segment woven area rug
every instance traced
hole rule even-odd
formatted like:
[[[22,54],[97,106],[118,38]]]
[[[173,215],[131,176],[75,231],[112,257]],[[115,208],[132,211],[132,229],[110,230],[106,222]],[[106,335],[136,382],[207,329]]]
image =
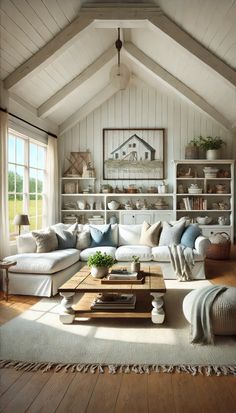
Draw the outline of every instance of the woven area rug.
[[[3,325],[1,329],[1,340],[0,357],[2,361],[0,367],[13,366],[19,369],[35,371],[39,369],[46,371],[50,369],[91,372],[98,371],[103,372],[106,368],[111,373],[133,371],[139,373],[154,371],[179,371],[183,371],[193,374],[201,373],[209,375],[236,374],[236,337],[216,337],[215,345],[200,346],[189,344],[189,325],[183,316],[182,307],[183,298],[192,289],[202,287],[211,284],[207,281],[196,281],[184,283],[170,280],[167,283],[167,292],[165,296],[165,303],[166,319],[163,325],[155,325],[148,319],[100,319],[80,320],[71,325],[64,325],[60,323],[58,315],[60,307],[60,301],[58,297],[50,299],[43,299],[19,316]]]

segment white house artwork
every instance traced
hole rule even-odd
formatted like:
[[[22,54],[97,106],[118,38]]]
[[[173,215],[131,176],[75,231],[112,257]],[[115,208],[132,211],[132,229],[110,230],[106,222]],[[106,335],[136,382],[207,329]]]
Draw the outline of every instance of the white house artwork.
[[[132,130],[118,129],[103,129],[104,174],[103,175],[104,179],[133,179],[137,180],[144,179],[164,179],[164,129],[136,129]]]

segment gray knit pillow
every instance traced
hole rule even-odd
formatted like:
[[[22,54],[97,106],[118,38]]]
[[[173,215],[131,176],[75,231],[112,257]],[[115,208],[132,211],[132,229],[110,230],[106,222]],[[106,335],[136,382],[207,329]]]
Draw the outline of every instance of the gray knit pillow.
[[[55,232],[50,230],[51,231],[43,232],[39,232],[33,231],[32,234],[35,240],[37,248],[36,252],[39,253],[43,253],[53,251],[57,249],[58,247],[58,241]]]
[[[67,229],[57,228],[55,230],[58,241],[58,247],[59,251],[61,249],[76,248],[76,241],[78,226],[77,222],[76,224],[74,224],[66,230]]]
[[[163,227],[160,237],[159,244],[159,246],[167,246],[172,244],[176,244],[176,245],[180,244],[181,237],[183,232],[185,228],[186,223],[185,220],[182,220],[173,225],[165,221],[164,221],[162,225]]]

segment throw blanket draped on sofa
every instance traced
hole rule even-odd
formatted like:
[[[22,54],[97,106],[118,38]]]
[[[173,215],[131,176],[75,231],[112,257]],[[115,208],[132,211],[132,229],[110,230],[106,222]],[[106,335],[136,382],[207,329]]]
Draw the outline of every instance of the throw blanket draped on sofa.
[[[168,246],[171,263],[177,279],[179,281],[187,281],[191,279],[192,273],[192,269],[194,265],[193,251],[191,248],[185,247],[181,245],[172,244],[171,246]]]
[[[214,341],[214,336],[212,330],[210,314],[212,305],[216,297],[228,288],[224,286],[207,286],[207,287],[200,289],[198,294],[195,299],[192,307],[191,316],[191,342],[201,344],[212,344]]]

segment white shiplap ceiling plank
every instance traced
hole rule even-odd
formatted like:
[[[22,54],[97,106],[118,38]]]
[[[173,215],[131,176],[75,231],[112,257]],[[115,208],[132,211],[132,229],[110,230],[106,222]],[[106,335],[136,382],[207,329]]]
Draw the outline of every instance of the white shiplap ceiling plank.
[[[236,72],[228,65],[216,56],[209,50],[204,47],[198,42],[189,35],[173,22],[165,15],[158,15],[150,18],[151,23],[155,26],[161,30],[200,60],[210,67],[219,74],[226,79],[236,87]]]
[[[112,59],[116,56],[116,51],[114,47],[110,48],[82,72],[77,76],[73,80],[67,84],[54,95],[49,98],[45,103],[38,108],[38,115],[41,117],[49,116],[51,112],[53,112],[57,106],[63,104],[63,100],[71,93],[83,83],[91,77]]]
[[[52,15],[51,15],[49,11],[45,5],[43,1],[34,0],[30,0],[30,6],[32,7],[39,17],[44,23],[48,28],[53,35],[55,35],[59,32],[60,28],[59,26]]]
[[[58,4],[56,0],[43,0],[43,2],[51,15],[53,16],[53,18],[57,24],[60,28],[61,29],[65,27],[70,22],[62,11]]]
[[[131,43],[125,43],[125,49],[128,53],[129,56],[137,62],[138,62],[163,80],[200,108],[207,113],[216,120],[221,123],[227,128],[230,128],[231,126],[230,122],[220,113],[213,107],[205,101],[202,97],[197,94],[178,79],[168,72],[155,62],[146,55],[134,45]]]
[[[15,0],[11,0],[19,11],[20,11],[27,20],[29,22],[33,25],[35,29],[41,36],[44,40],[45,42],[49,41],[52,36],[52,34],[48,27],[47,27],[42,19],[40,19],[36,12],[26,0]]]
[[[10,46],[13,50],[15,50],[17,54],[19,54],[22,58],[22,63],[31,56],[31,52],[17,39],[16,39],[14,35],[6,29],[4,27],[0,26],[0,38],[2,43],[2,40],[5,40],[6,44]],[[6,46],[7,48],[9,47],[7,46]]]
[[[21,27],[16,24],[1,8],[0,10],[0,22],[2,27],[11,32],[14,38],[19,40],[24,46],[31,54],[36,52],[39,48],[24,31]]]
[[[75,20],[71,24],[64,29],[56,36],[51,40],[42,48],[36,53],[26,62],[19,67],[9,76],[5,79],[4,84],[5,88],[8,89],[12,88],[14,85],[37,69],[39,71],[43,65],[47,66],[48,63],[55,58],[58,53],[62,53],[78,33],[86,28],[91,22],[90,18],[86,19],[79,17]]]
[[[15,4],[8,0],[1,0],[1,10],[6,14],[4,15],[8,16],[11,21],[17,21],[17,25],[31,40],[37,47],[38,48],[42,47],[44,45],[44,41],[40,33],[37,32],[34,27],[25,17],[18,9],[15,5]]]
[[[68,1],[62,0],[57,0],[57,2],[59,5],[62,11],[67,18],[70,22],[78,15],[81,5],[80,6],[81,1],[79,0],[72,0]]]

